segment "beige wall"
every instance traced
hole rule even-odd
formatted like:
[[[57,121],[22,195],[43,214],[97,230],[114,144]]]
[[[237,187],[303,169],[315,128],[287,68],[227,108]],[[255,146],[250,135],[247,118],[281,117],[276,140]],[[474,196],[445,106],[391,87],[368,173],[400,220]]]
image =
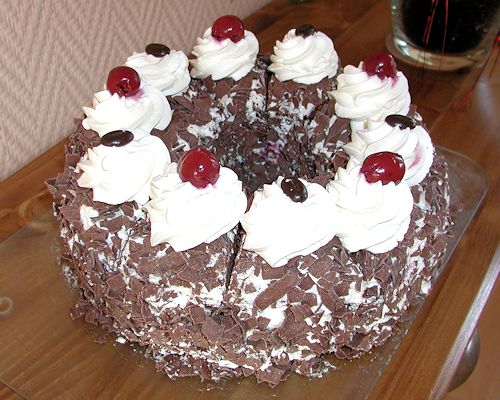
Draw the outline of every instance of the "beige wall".
[[[235,14],[243,18],[262,6],[270,0],[41,0],[0,0],[0,181],[6,178],[69,134],[73,126],[73,118],[82,116],[81,106],[90,105],[93,93],[102,88],[109,69],[120,64],[134,51],[142,51],[146,43],[161,42],[174,49],[189,52],[196,38],[220,15]]]

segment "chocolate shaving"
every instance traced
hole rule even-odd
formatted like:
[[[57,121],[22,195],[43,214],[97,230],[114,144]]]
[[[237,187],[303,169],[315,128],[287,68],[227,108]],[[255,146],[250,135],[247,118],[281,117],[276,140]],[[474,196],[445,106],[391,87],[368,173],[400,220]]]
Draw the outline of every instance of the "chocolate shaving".
[[[210,318],[206,318],[201,327],[201,330],[203,334],[210,342],[214,342],[218,341],[221,336],[223,332],[223,330],[220,325],[217,324],[214,320]]]
[[[297,284],[299,280],[299,277],[297,273],[293,271],[289,271],[284,277],[279,280],[274,282],[267,288],[256,297],[254,304],[258,309],[263,310],[271,305],[275,303],[286,294],[288,290],[289,290]]]

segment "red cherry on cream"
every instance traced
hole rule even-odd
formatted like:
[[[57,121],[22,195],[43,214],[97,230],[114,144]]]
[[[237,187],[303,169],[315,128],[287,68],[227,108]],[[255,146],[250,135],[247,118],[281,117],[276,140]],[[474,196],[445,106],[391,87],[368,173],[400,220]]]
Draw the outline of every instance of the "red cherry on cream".
[[[127,66],[121,66],[113,68],[109,73],[106,84],[107,90],[113,94],[117,92],[120,97],[130,97],[135,95],[139,92],[141,83],[139,75],[134,69]]]
[[[398,154],[390,152],[380,152],[368,156],[364,161],[360,171],[366,178],[367,182],[372,183],[379,181],[381,181],[383,185],[393,182],[396,184],[400,183],[404,176],[405,172],[405,165],[402,157]]]
[[[219,18],[213,23],[212,28],[212,36],[219,41],[225,39],[230,39],[235,43],[239,42],[244,36],[244,27],[242,21],[238,17],[231,15],[227,15]]]
[[[379,53],[369,57],[363,61],[363,69],[367,74],[371,76],[376,75],[381,79],[390,78],[396,78],[397,74],[397,67],[393,57],[387,53]]]
[[[219,177],[220,166],[219,162],[212,153],[205,149],[200,147],[196,147],[185,153],[180,159],[177,168],[180,177],[183,182],[189,182],[197,188],[204,188],[208,186],[208,184],[215,184]]]

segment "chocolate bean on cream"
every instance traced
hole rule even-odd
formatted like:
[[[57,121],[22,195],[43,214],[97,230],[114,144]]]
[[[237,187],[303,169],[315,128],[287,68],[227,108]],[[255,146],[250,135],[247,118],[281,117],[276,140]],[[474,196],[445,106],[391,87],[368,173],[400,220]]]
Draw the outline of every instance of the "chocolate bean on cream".
[[[120,147],[124,146],[133,141],[134,137],[133,133],[129,131],[125,130],[118,130],[107,133],[101,139],[101,144],[108,147]]]
[[[299,179],[295,177],[289,178],[284,178],[281,183],[281,187],[283,191],[292,201],[297,202],[303,202],[307,199],[308,195],[307,190],[304,184]]]
[[[309,24],[305,24],[301,25],[295,29],[295,33],[297,36],[301,36],[305,38],[309,36],[311,36],[316,32],[317,32],[316,28],[313,25]]]
[[[147,45],[145,49],[146,53],[154,56],[159,58],[167,55],[170,54],[170,48],[162,44],[158,43],[152,43]]]
[[[417,126],[415,119],[412,118],[407,116],[396,114],[391,114],[386,117],[385,120],[386,123],[393,127],[399,127],[400,129],[411,128],[409,129],[413,129]]]

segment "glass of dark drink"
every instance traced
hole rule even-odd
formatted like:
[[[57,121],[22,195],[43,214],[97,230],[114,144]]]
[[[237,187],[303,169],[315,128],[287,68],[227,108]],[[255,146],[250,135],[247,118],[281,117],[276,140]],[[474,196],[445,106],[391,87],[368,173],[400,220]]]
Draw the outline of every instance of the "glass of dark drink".
[[[500,26],[500,0],[391,0],[391,7],[393,23],[393,31],[387,40],[388,47],[395,56],[431,69],[454,70],[483,63],[499,32]]]

